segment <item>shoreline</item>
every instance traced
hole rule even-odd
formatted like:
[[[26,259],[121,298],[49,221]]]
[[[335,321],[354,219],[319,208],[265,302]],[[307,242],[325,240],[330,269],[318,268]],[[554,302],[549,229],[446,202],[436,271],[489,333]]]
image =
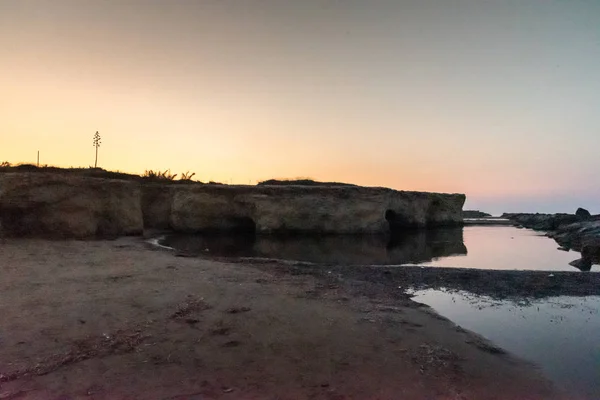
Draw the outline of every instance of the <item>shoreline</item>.
[[[422,266],[417,264],[379,265],[348,265],[332,264],[274,258],[209,256],[201,254],[188,254],[171,247],[160,244],[160,239],[150,240],[145,241],[152,248],[171,252],[177,258],[196,258],[211,261],[236,264],[244,264],[259,268],[270,265],[293,274],[308,274],[324,276],[332,272],[347,279],[372,282],[391,287],[395,292],[398,287],[403,290],[440,289],[467,291],[473,294],[487,296],[494,299],[520,299],[527,298],[538,299],[557,296],[581,296],[600,295],[600,272],[566,271],[510,270],[481,269],[456,267]]]
[[[3,316],[0,346],[0,393],[8,398],[177,399],[363,399],[368,398],[391,399],[455,398],[470,399],[566,399],[531,365],[506,353],[476,334],[463,330],[428,307],[414,302],[402,291],[361,276],[345,277],[333,268],[322,274],[307,268],[275,262],[229,262],[200,258],[175,257],[173,252],[153,248],[141,238],[123,238],[112,241],[51,241],[35,239],[3,239],[3,251],[0,255],[3,277],[0,283],[0,311]]]

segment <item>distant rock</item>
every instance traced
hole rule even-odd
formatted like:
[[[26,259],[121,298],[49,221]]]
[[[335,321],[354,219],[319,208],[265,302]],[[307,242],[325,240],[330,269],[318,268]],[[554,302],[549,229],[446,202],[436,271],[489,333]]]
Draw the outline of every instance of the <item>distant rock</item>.
[[[582,218],[583,215],[589,215],[588,210],[578,209],[576,214],[503,214],[503,217],[511,220],[524,227],[536,230],[547,231],[546,236],[554,239],[560,246],[560,250],[570,249],[581,252],[583,258],[570,264],[584,271],[589,271],[592,263],[600,264],[600,220],[594,216]]]
[[[476,210],[464,210],[463,213],[463,218],[485,218],[492,217],[492,215],[487,213]]]
[[[573,214],[566,214],[562,213],[554,214],[543,214],[537,213],[533,214],[529,213],[504,213],[501,217],[509,219],[526,228],[543,231],[552,231],[558,229],[561,225],[565,225],[580,221],[580,218]]]
[[[578,208],[576,211],[575,215],[581,219],[584,220],[590,219],[592,217],[591,213],[587,210],[583,208]]]
[[[600,221],[582,221],[567,225],[563,225],[549,235],[560,245],[581,252],[583,261],[589,261],[593,263],[600,263]]]

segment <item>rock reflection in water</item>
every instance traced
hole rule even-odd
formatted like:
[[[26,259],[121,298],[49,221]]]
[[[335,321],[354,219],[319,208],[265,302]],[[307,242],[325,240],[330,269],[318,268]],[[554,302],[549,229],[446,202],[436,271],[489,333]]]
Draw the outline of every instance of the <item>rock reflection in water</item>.
[[[380,236],[357,236],[353,235],[335,236],[313,236],[303,235],[282,237],[278,236],[229,235],[175,235],[167,237],[162,244],[192,255],[206,254],[215,256],[236,257],[251,257],[272,258],[332,264],[398,264],[426,262],[438,257],[467,254],[467,249],[464,244],[462,228],[439,228],[441,229],[407,231],[390,237]]]

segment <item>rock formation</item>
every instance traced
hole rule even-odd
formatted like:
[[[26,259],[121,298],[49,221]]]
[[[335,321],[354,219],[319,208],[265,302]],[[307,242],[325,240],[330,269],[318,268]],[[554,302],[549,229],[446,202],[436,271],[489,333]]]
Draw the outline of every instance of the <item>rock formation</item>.
[[[242,186],[190,184],[148,183],[43,173],[0,173],[0,226],[6,235],[47,235],[76,238],[138,234],[145,228],[169,229],[180,232],[221,231],[249,231],[261,233],[289,233],[294,232],[346,234],[351,233],[384,233],[410,228],[461,225],[465,195],[398,191],[382,188],[369,188],[354,186]]]
[[[579,208],[575,214],[504,214],[503,217],[509,218],[525,227],[534,229],[547,231],[547,236],[555,239],[562,249],[573,250],[581,252],[582,258],[574,261],[571,265],[583,270],[589,271],[592,263],[596,263],[600,264],[600,218],[597,216],[593,216],[586,210]]]
[[[576,211],[575,215],[579,218],[583,220],[586,220],[591,218],[592,217],[589,211],[585,209],[581,208],[578,208]]]
[[[529,213],[504,213],[501,218],[505,218],[515,222],[523,227],[536,230],[549,231],[556,230],[559,226],[576,222],[580,220],[576,215],[563,213],[553,214],[545,214],[537,213],[533,214]]]
[[[90,178],[41,173],[0,173],[0,230],[5,234],[19,236],[44,236],[81,238],[97,236],[115,236],[140,234],[143,230],[143,222],[141,208],[141,192],[139,184],[133,182]]]
[[[408,228],[420,228],[462,224],[462,206],[465,200],[465,195],[397,191],[381,188],[349,187],[271,186],[225,186],[190,185],[174,187],[170,225],[174,230],[191,232],[217,230],[255,230],[260,233],[305,232],[349,234],[347,233],[381,233]]]
[[[492,215],[487,213],[476,210],[464,210],[463,213],[463,218],[487,218],[492,217]]]
[[[553,238],[563,247],[581,252],[582,260],[587,262],[591,261],[596,263],[600,263],[600,219],[593,221],[584,221],[560,226],[557,230],[547,233],[549,237]]]

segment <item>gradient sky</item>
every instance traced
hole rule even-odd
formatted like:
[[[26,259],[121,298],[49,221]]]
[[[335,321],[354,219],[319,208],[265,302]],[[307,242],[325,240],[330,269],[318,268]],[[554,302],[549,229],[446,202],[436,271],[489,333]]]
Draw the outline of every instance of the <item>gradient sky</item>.
[[[42,163],[69,167],[94,165],[92,136],[97,129],[103,137],[99,167],[130,172],[170,168],[173,172],[196,171],[198,179],[247,184],[269,178],[307,177],[400,189],[467,193],[467,207],[498,213],[505,211],[573,211],[578,205],[600,213],[600,1],[596,0],[301,0],[0,0],[0,161],[34,162],[39,149]]]

